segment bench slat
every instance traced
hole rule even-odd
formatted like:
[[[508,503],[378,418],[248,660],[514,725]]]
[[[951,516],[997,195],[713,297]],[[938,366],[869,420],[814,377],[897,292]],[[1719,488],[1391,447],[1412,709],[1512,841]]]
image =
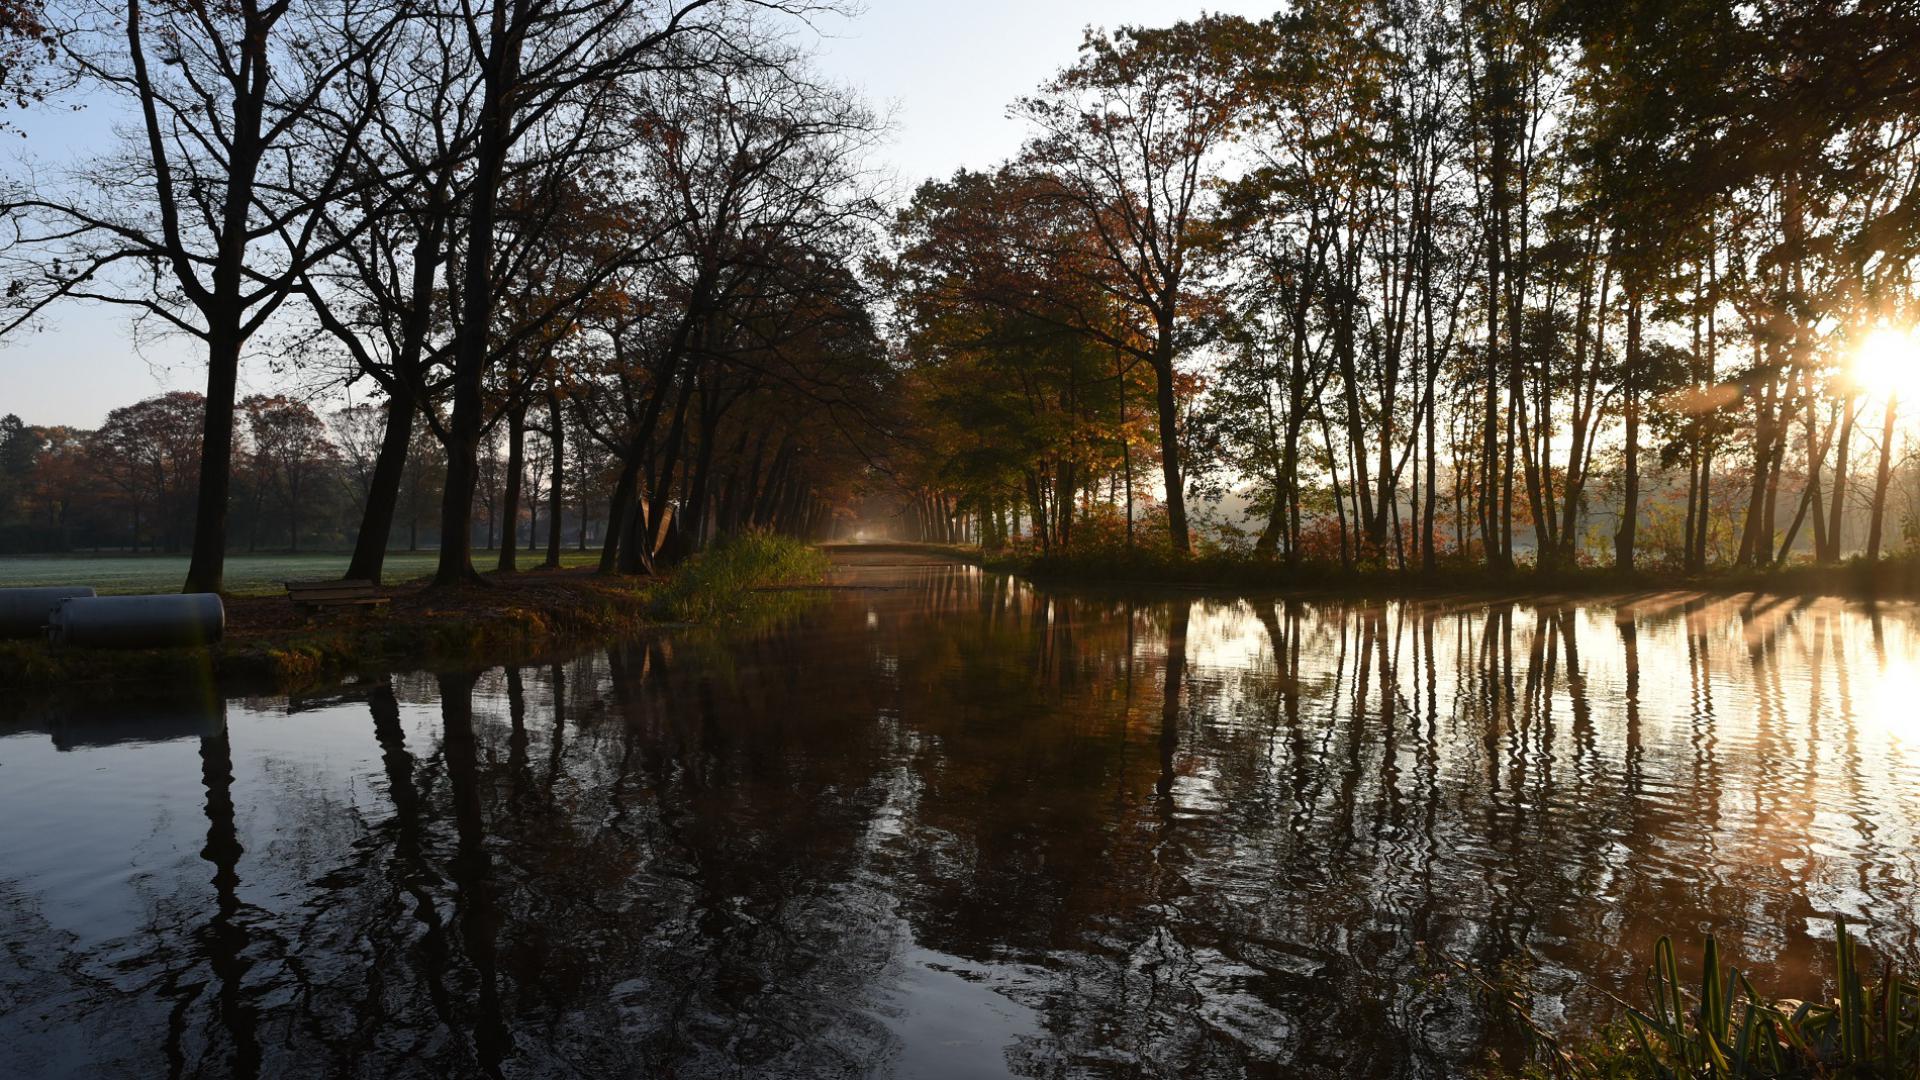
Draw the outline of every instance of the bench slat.
[[[383,597],[355,597],[353,598],[338,598],[315,600],[297,600],[293,602],[298,606],[308,608],[319,608],[343,606],[375,606],[390,603],[389,598]]]
[[[348,579],[342,580],[283,581],[289,601],[299,607],[314,610],[336,607],[365,606],[380,606],[390,602],[390,598],[378,595],[372,581]]]

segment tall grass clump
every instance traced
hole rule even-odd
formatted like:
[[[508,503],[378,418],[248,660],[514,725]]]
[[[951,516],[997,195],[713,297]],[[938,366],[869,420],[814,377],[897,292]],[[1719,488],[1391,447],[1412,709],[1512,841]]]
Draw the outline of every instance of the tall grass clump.
[[[1739,969],[1723,966],[1717,942],[1709,936],[1704,945],[1697,991],[1682,982],[1673,941],[1663,936],[1656,945],[1642,1006],[1623,1002],[1623,1019],[1609,1026],[1586,1046],[1576,1049],[1531,1027],[1546,1059],[1523,1074],[1584,1080],[1857,1080],[1920,1077],[1920,982],[1886,964],[1877,973],[1862,971],[1854,940],[1844,924],[1836,921],[1833,996],[1821,1001],[1764,996]]]
[[[695,622],[743,610],[756,589],[776,585],[817,583],[824,577],[830,563],[827,555],[809,543],[770,533],[753,532],[726,539],[682,563],[655,593],[656,608],[664,617],[675,621]]]

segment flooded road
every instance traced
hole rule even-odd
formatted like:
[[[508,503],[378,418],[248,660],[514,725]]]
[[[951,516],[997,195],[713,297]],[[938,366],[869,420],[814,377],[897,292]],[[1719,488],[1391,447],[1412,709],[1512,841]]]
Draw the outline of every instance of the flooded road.
[[[1631,997],[1654,938],[1712,933],[1756,982],[1798,994],[1824,973],[1833,917],[1853,922],[1877,957],[1920,957],[1920,621],[1911,606],[1675,593],[1572,603],[1242,601],[1176,593],[1044,592],[1008,578],[876,552],[857,557],[800,611],[736,629],[654,636],[540,667],[393,675],[325,698],[13,703],[0,721],[0,1076],[519,1076],[824,1077],[1446,1076],[1518,1046],[1518,1030],[1437,972],[1441,955],[1530,989],[1533,1016],[1549,1026],[1606,1015],[1606,990]]]

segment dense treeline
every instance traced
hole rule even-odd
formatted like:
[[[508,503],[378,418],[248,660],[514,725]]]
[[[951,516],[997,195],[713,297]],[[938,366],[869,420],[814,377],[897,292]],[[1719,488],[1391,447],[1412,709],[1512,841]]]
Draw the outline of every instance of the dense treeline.
[[[416,0],[289,0],[150,6],[84,1],[46,5],[39,87],[122,101],[132,122],[116,149],[13,180],[0,202],[9,230],[3,256],[12,329],[69,300],[118,306],[205,347],[206,393],[172,394],[116,411],[96,433],[19,427],[22,462],[6,522],[25,543],[190,549],[187,590],[218,590],[229,549],[352,543],[351,577],[378,578],[391,543],[437,545],[440,585],[473,579],[475,545],[496,544],[498,569],[515,570],[521,522],[554,564],[564,544],[598,543],[604,570],[650,570],[734,531],[759,528],[817,534],[859,467],[890,372],[861,272],[878,212],[861,162],[879,127],[863,104],[812,73],[795,37],[826,6],[806,0],[533,0],[481,5]],[[267,360],[306,401],[372,401],[329,416],[290,396],[238,397],[241,357]]]
[[[1015,107],[1032,136],[1014,161],[923,186],[897,223],[899,317],[913,363],[903,390],[928,437],[902,469],[915,522],[932,502],[991,545],[1018,531],[1042,548],[1119,540],[1188,550],[1194,536],[1275,557],[1420,569],[1452,558],[1502,569],[1655,559],[1681,569],[1879,555],[1912,540],[1911,424],[1898,392],[1920,389],[1914,340],[1920,22],[1893,3],[1590,3],[1585,0],[1300,0],[1266,21],[1213,15],[1168,27],[1090,33],[1078,60]],[[1248,514],[1203,529],[1188,506],[1234,489]]]
[[[1398,568],[1661,563],[1682,569],[1880,556],[1914,542],[1920,481],[1907,396],[1920,395],[1913,256],[1920,251],[1919,24],[1890,0],[1642,3],[1587,0],[1302,0],[1261,21],[1226,16],[1089,34],[1077,59],[1012,107],[1029,137],[1012,161],[927,183],[889,219],[864,163],[881,130],[868,108],[812,71],[798,35],[829,8],[816,0],[242,0],[216,8],[62,0],[16,26],[0,89],[15,103],[119,99],[130,122],[113,150],[15,176],[0,194],[8,331],[70,301],[115,307],[204,347],[206,390],[123,407],[93,434],[14,425],[1,521],[12,545],[190,549],[189,589],[218,589],[227,550],[351,544],[350,577],[378,578],[389,546],[434,544],[443,586],[473,579],[478,545],[506,572],[520,565],[519,523],[551,564],[566,544],[596,544],[603,572],[649,571],[743,528],[825,536],[862,513],[916,537],[991,545],[1225,547],[1279,560]],[[282,393],[242,397],[241,358],[273,366]]]

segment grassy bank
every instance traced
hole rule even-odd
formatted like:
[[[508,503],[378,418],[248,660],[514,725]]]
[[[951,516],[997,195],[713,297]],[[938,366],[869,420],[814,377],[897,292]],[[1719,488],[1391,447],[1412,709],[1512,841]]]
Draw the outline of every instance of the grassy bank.
[[[1478,566],[1443,565],[1431,573],[1311,563],[1292,569],[1280,561],[1231,552],[1181,557],[1153,549],[1099,548],[1055,553],[983,553],[973,556],[985,568],[1017,574],[1041,583],[1169,585],[1237,592],[1274,592],[1377,597],[1466,592],[1499,595],[1592,594],[1665,589],[1920,599],[1920,557],[1907,555],[1874,563],[1856,560],[1833,566],[1796,565],[1774,570],[1716,570],[1696,575],[1651,569],[1624,573],[1610,568],[1587,567],[1539,572],[1525,566],[1502,576]]]
[[[390,601],[386,608],[306,614],[279,595],[240,595],[227,597],[227,630],[222,642],[205,649],[112,650],[53,649],[39,640],[0,642],[0,689],[39,688],[85,683],[124,683],[191,680],[234,687],[283,689],[319,683],[351,672],[534,659],[661,624],[717,621],[750,611],[762,600],[755,590],[773,584],[817,581],[826,569],[826,557],[809,545],[779,537],[753,536],[737,539],[690,560],[665,579],[602,577],[584,568],[485,576],[482,584],[433,590],[416,581],[383,588]]]

